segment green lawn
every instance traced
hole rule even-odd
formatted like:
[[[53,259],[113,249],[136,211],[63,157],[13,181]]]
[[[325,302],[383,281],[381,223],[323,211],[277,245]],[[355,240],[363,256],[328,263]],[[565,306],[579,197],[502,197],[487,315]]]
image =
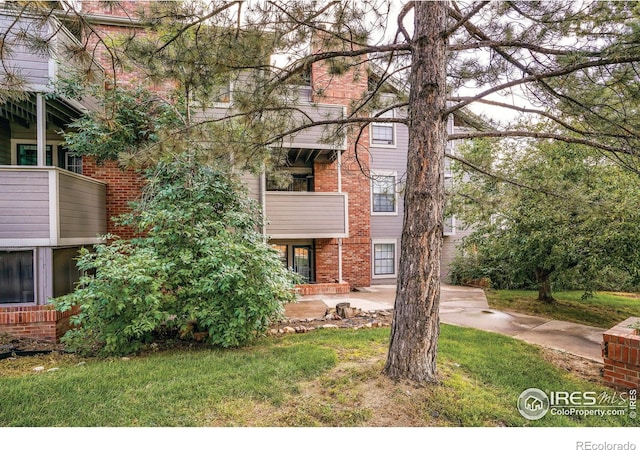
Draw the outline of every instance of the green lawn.
[[[388,343],[389,328],[363,330],[322,330],[305,334],[261,339],[252,346],[237,350],[183,350],[163,351],[129,359],[81,360],[73,356],[48,356],[0,361],[0,426],[265,426],[638,426],[628,417],[584,418],[547,415],[534,423],[521,417],[515,407],[518,396],[525,389],[535,387],[545,390],[612,392],[603,386],[583,381],[545,361],[539,348],[496,334],[443,325],[439,353],[440,384],[425,386],[392,382],[381,375]],[[32,367],[40,365],[60,370],[35,372]]]
[[[548,305],[537,301],[537,291],[501,290],[488,290],[486,294],[490,306],[495,309],[512,311],[589,325],[607,329],[632,316],[640,317],[640,296],[636,294],[619,294],[607,292],[594,293],[592,298],[582,299],[583,291],[573,291],[557,292],[553,294],[556,300],[556,304]]]

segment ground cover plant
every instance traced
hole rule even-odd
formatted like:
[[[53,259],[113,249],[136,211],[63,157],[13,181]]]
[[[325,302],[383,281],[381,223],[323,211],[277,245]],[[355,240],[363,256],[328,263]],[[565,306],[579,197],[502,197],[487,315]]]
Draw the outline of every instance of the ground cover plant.
[[[547,304],[537,301],[537,291],[515,290],[494,290],[488,289],[486,294],[490,307],[497,309],[535,315],[608,329],[629,317],[640,317],[640,294],[628,293],[596,292],[591,296],[584,296],[584,291],[570,291],[554,292],[555,303]]]
[[[597,382],[597,373],[586,380],[567,370],[578,366],[577,359],[562,369],[552,364],[548,351],[501,335],[443,324],[438,360],[441,370],[441,384],[420,385],[410,382],[395,382],[382,375],[389,337],[389,328],[368,329],[320,330],[311,333],[262,338],[241,349],[186,348],[152,352],[129,358],[84,359],[71,355],[62,356],[52,355],[0,361],[0,426],[365,426],[638,426],[628,417],[586,418],[547,415],[539,421],[528,421],[519,415],[515,402],[522,391],[533,386],[547,390],[612,392]],[[41,372],[33,371],[34,366],[45,367]]]

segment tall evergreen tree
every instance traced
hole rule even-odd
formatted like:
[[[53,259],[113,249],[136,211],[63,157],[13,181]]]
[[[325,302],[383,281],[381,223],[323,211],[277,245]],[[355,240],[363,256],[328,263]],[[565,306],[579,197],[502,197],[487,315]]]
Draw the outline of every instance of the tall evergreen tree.
[[[183,79],[183,93],[213,93],[209,82],[250,72],[246,90],[237,97],[237,113],[224,118],[209,118],[198,123],[191,121],[181,131],[193,133],[214,124],[220,131],[237,132],[237,154],[262,165],[272,159],[274,144],[285,135],[319,124],[295,112],[295,99],[287,98],[288,85],[305,74],[311,64],[325,61],[338,74],[354,65],[374,64],[381,70],[368,92],[351,106],[349,117],[327,121],[343,127],[364,128],[371,120],[406,123],[410,136],[404,222],[396,304],[386,372],[391,378],[407,378],[419,381],[435,381],[440,291],[439,266],[442,231],[444,195],[443,161],[447,140],[489,137],[552,139],[583,144],[626,160],[637,157],[637,130],[631,126],[635,112],[617,108],[615,121],[595,96],[583,101],[589,86],[608,89],[638,81],[638,6],[636,2],[409,2],[400,6],[380,1],[330,2],[276,0],[267,2],[164,2],[149,10],[148,23],[157,27],[159,40],[145,39],[145,48],[120,41],[111,54],[115,57],[131,56],[131,61],[161,62],[168,69],[166,75]],[[492,130],[446,135],[445,124],[448,116],[474,103],[483,103],[527,114],[547,117],[558,125],[554,131],[534,132],[522,127],[496,125]],[[380,109],[380,87],[391,80],[407,89],[396,104],[383,108],[408,107],[407,118],[364,117],[362,113]],[[92,32],[90,20],[73,10],[65,14],[90,36]],[[312,35],[322,32],[328,45],[310,50],[308,45]],[[279,53],[289,58],[286,64],[267,64],[266,52]],[[588,119],[588,126],[575,126],[564,120],[568,114]],[[27,6],[44,14],[48,12],[40,3]],[[584,89],[574,90],[574,80],[580,80]],[[205,37],[215,29],[219,40]],[[220,78],[206,71],[219,69]],[[186,72],[179,74],[174,69],[182,66]],[[177,130],[173,137],[186,136]],[[255,54],[264,47],[265,54]]]

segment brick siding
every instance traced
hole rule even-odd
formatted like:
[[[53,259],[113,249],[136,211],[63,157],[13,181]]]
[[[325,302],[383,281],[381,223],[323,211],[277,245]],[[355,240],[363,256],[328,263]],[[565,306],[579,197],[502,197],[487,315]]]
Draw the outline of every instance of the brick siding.
[[[640,323],[640,317],[631,317],[605,332],[603,336],[603,347],[602,351],[604,362],[604,367],[603,376],[605,383],[622,389],[636,388],[640,388],[640,336],[635,329],[628,327],[633,324]]]
[[[41,306],[21,306],[3,307],[0,311],[0,333],[4,333],[21,338],[26,338],[57,342],[70,327],[69,320],[75,311],[70,310],[63,313],[55,310],[52,305],[45,305]]]
[[[356,148],[356,138],[360,130],[359,127],[350,127],[347,137],[347,149],[342,156],[342,191],[348,193],[349,225],[349,238],[343,239],[343,280],[353,287],[369,286],[371,279],[370,203],[370,184],[367,175],[370,164],[368,147],[369,143],[368,127],[364,129]],[[362,64],[353,66],[343,74],[337,75],[332,73],[326,62],[321,61],[313,64],[311,69],[312,99],[318,103],[343,105],[348,107],[353,101],[359,99],[368,88],[366,65]],[[338,278],[338,241],[334,239],[318,239],[316,243],[316,276],[318,282],[332,282]],[[316,191],[331,192],[337,191],[337,160],[330,164],[314,164],[314,182]],[[323,44],[317,35],[314,39],[314,48],[321,49]]]

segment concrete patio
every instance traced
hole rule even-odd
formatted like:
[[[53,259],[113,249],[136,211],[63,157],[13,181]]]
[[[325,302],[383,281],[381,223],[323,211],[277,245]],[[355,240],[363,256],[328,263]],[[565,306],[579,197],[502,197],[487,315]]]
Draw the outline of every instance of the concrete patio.
[[[459,286],[441,285],[440,322],[504,334],[531,343],[558,350],[602,363],[601,346],[604,329],[583,325],[514,313],[509,313],[490,309],[483,289]],[[315,295],[302,297],[298,303],[286,305],[286,315],[290,318],[317,318],[323,316],[327,308],[333,308],[337,303],[348,302],[351,306],[367,311],[386,310],[393,309],[395,297],[395,285],[381,285],[342,295]]]

